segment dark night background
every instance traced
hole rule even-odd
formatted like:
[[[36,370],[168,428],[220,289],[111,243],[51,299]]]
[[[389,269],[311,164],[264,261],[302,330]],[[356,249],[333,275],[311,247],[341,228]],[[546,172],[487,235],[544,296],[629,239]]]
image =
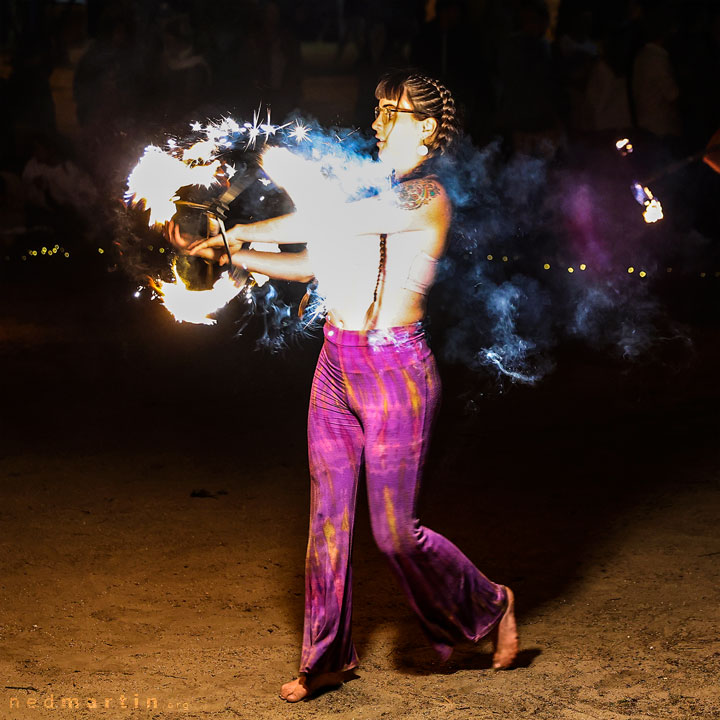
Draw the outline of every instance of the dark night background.
[[[720,176],[700,160],[650,185],[667,211],[662,223],[645,228],[627,187],[628,168],[643,178],[703,149],[720,127],[720,6],[712,1],[658,2],[623,0],[312,1],[99,1],[0,0],[0,338],[2,417],[0,436],[0,652],[2,718],[14,696],[21,698],[20,718],[28,697],[148,695],[188,702],[190,717],[277,717],[276,689],[294,673],[300,642],[307,497],[305,414],[319,336],[293,340],[277,354],[256,347],[263,322],[255,319],[238,338],[232,316],[209,328],[176,324],[156,301],[132,296],[144,269],[167,267],[169,251],[161,237],[141,228],[122,204],[123,181],[147,143],[222,112],[247,120],[260,103],[270,105],[275,123],[295,109],[327,126],[370,127],[376,78],[389,67],[412,63],[441,78],[457,93],[467,133],[478,148],[493,144],[502,166],[539,161],[548,172],[547,198],[561,196],[569,177],[623,199],[614,209],[608,286],[625,288],[642,280],[626,271],[640,253],[654,310],[650,341],[632,359],[594,338],[558,334],[546,351],[553,369],[535,385],[514,384],[487,367],[472,370],[442,353],[443,400],[421,499],[421,520],[455,540],[489,577],[515,588],[523,650],[517,671],[491,675],[488,655],[462,656],[438,667],[370,537],[366,508],[360,503],[355,548],[356,638],[363,661],[359,680],[294,710],[299,717],[720,718],[718,583],[720,295]],[[544,262],[563,275],[575,227],[572,222],[477,246],[494,255],[488,274],[499,284],[517,269],[542,283]],[[429,321],[438,345],[452,335],[452,320],[438,300]],[[634,315],[633,294],[622,291],[609,323]],[[636,157],[619,159],[613,142],[631,136]],[[661,75],[665,99],[643,91]],[[626,219],[633,252],[621,244]]]

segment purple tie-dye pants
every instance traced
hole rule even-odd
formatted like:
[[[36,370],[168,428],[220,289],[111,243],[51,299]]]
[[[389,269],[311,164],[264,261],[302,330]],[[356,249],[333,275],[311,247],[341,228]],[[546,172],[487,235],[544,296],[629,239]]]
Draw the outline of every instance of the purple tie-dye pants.
[[[429,640],[445,659],[459,641],[476,642],[493,630],[508,604],[504,588],[487,579],[455,545],[442,536],[421,525],[416,517],[416,500],[431,427],[439,403],[440,387],[436,366],[420,323],[365,333],[342,330],[326,322],[325,340],[316,368],[311,393],[308,428],[311,481],[311,518],[306,560],[306,588],[304,634],[300,671],[311,675],[355,668],[358,661],[351,637],[351,549],[359,471],[364,461],[373,536],[399,581]]]

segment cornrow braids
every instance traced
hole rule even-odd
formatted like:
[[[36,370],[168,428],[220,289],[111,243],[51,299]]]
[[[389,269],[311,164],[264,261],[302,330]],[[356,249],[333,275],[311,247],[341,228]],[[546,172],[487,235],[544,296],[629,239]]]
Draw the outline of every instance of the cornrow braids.
[[[385,75],[379,82],[375,92],[376,98],[385,98],[398,102],[404,93],[413,110],[413,114],[421,118],[436,118],[437,128],[428,145],[429,157],[440,155],[445,153],[460,133],[460,125],[454,99],[448,88],[436,79],[415,71],[398,71]],[[379,313],[384,286],[387,262],[387,234],[380,234],[378,274],[373,294],[373,301],[366,312],[363,330],[367,332],[375,327]],[[393,173],[393,186],[397,183]]]
[[[435,79],[428,77],[422,77],[425,81],[434,87],[441,99],[442,105],[442,109],[437,131],[433,140],[435,147],[440,154],[444,154],[447,149],[459,134],[460,130],[455,102],[449,90],[445,86]]]
[[[444,154],[461,132],[455,100],[447,87],[436,79],[417,71],[405,70],[390,73],[381,78],[375,93],[377,98],[385,97],[397,101],[405,94],[416,115],[422,118],[434,117],[439,125],[428,147],[431,154]]]

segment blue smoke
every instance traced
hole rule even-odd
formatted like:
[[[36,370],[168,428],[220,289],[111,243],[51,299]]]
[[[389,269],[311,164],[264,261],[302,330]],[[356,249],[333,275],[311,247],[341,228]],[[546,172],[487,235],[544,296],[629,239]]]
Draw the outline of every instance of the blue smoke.
[[[548,160],[519,155],[507,156],[498,141],[480,149],[467,141],[460,142],[454,155],[433,160],[432,172],[439,176],[453,203],[454,216],[447,250],[428,304],[435,350],[447,361],[512,382],[534,384],[554,368],[553,349],[566,340],[579,341],[627,359],[639,359],[649,352],[660,335],[667,335],[667,320],[648,283],[623,271],[629,258],[639,258],[648,272],[658,268],[672,232],[645,226],[629,191],[627,177],[549,164]],[[319,163],[325,176],[337,184],[350,201],[381,192],[389,184],[381,165],[371,159],[374,138],[351,128],[321,128],[317,122],[293,116],[285,122],[308,127],[307,139],[296,143],[284,132],[268,138],[268,142],[282,144]],[[258,346],[274,352],[315,331],[324,317],[323,301],[312,284],[306,287],[310,300],[301,318],[297,313],[302,293],[290,283],[272,281],[255,291],[237,324],[237,332],[256,332]],[[266,180],[239,197],[233,210],[235,221],[250,222],[292,210],[288,196]],[[235,152],[255,152],[241,146],[247,140],[237,137]],[[673,328],[670,336],[682,335]]]

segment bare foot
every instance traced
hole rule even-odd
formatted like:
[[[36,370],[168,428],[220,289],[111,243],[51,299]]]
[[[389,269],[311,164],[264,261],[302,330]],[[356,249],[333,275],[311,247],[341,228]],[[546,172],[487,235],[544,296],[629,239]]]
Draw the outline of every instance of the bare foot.
[[[499,623],[493,632],[492,639],[494,647],[493,664],[493,669],[498,670],[507,669],[511,667],[518,653],[518,636],[515,616],[514,611],[514,595],[510,588],[505,587],[508,599],[508,605],[504,614]]]
[[[344,681],[344,673],[329,673],[319,674],[309,679],[306,674],[300,674],[298,678],[283,685],[280,693],[280,697],[289,702],[297,702],[309,697],[314,693],[323,688],[342,685]]]

